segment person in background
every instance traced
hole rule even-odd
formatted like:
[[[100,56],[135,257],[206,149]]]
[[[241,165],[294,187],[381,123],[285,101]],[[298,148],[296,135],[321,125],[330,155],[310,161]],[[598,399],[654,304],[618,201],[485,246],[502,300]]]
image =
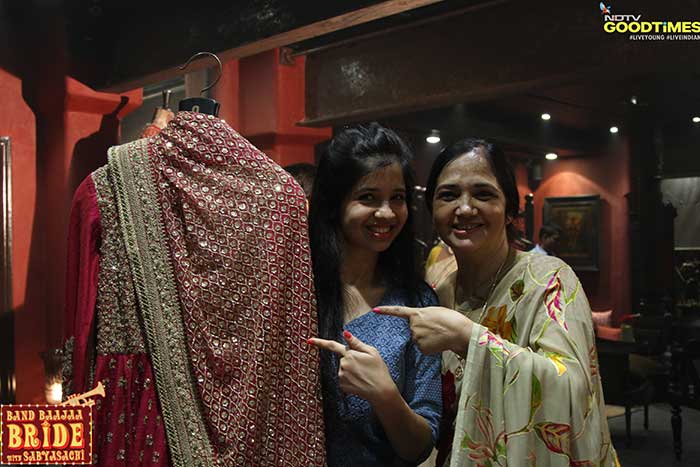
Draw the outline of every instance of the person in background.
[[[447,277],[457,269],[457,264],[452,251],[449,246],[441,240],[432,248],[426,261],[425,270],[425,280],[431,287],[435,288]]]
[[[539,231],[539,242],[531,251],[532,253],[536,253],[548,255],[556,255],[558,248],[561,235],[561,229],[557,226],[553,224],[543,224]]]
[[[140,137],[145,138],[151,137],[156,135],[167,126],[169,122],[175,118],[175,114],[170,107],[170,98],[172,93],[171,90],[164,90],[162,93],[163,101],[162,106],[157,107],[154,112],[151,122],[142,130]]]
[[[405,144],[392,130],[373,124],[347,129],[335,136],[320,161],[312,197],[310,217],[310,238],[316,291],[320,338],[310,338],[308,343],[320,348],[328,467],[355,466],[415,466],[429,456],[436,441],[441,410],[440,355],[423,355],[411,341],[410,328],[405,320],[370,313],[372,308],[379,305],[429,306],[437,304],[436,294],[417,275],[413,246],[411,201],[413,182],[409,163],[411,155]]]
[[[313,190],[313,186],[317,171],[315,165],[308,163],[296,163],[283,167],[302,187],[307,198],[310,202]]]
[[[416,308],[383,306],[373,310],[384,316],[404,317],[410,325],[414,341],[425,354],[443,352],[443,391],[446,410],[443,427],[455,427],[451,434],[442,433],[439,465],[462,466],[619,466],[610,438],[599,372],[590,306],[578,278],[567,264],[553,256],[523,253],[512,246],[520,234],[513,224],[518,215],[518,193],[514,174],[502,150],[488,141],[470,138],[455,143],[442,151],[433,164],[427,185],[426,198],[438,234],[454,253],[459,268],[436,289],[442,307]]]

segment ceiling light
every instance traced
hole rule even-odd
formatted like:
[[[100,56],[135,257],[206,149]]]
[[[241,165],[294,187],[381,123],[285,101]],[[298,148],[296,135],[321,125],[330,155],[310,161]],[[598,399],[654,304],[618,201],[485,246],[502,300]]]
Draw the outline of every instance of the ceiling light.
[[[426,137],[426,142],[430,143],[431,144],[435,144],[440,143],[441,139],[437,130],[432,130],[431,134],[430,135]]]
[[[544,113],[542,114],[541,115],[541,119],[547,121],[551,119],[551,115],[548,113]]]
[[[696,116],[695,115],[692,119],[693,123],[700,123],[700,117]]]
[[[619,130],[617,126],[611,126],[609,130],[610,132],[610,133],[614,134],[618,133]]]
[[[637,97],[637,96],[632,95],[634,96],[631,96],[630,100],[631,104],[636,105],[637,105],[638,102]]]
[[[546,159],[549,160],[555,160],[559,157],[558,156],[557,154],[552,152],[553,153],[547,153],[545,156]]]

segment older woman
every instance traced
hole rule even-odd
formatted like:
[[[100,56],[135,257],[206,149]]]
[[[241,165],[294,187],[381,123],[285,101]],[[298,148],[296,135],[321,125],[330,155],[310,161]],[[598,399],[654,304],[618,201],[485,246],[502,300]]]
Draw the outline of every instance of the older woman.
[[[479,465],[615,466],[618,462],[609,435],[599,374],[590,308],[579,281],[569,266],[557,258],[517,251],[510,246],[517,234],[513,221],[518,214],[518,194],[513,173],[503,153],[485,140],[467,139],[446,148],[435,161],[427,184],[426,199],[439,235],[453,251],[459,268],[436,287],[442,307],[413,308],[401,307],[378,307],[375,312],[408,318],[414,340],[424,353],[443,352],[446,409],[452,408],[456,414],[453,436],[451,448],[441,450],[441,457],[452,466]]]

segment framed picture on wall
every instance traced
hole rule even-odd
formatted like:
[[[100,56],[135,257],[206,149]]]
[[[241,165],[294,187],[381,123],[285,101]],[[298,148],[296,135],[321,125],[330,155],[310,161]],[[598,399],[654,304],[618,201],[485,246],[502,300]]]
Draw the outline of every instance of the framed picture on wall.
[[[600,195],[584,195],[586,196],[562,197],[549,197],[544,199],[543,216],[543,224],[556,224],[561,230],[558,253],[559,257],[570,265],[576,271],[599,271],[600,233]]]

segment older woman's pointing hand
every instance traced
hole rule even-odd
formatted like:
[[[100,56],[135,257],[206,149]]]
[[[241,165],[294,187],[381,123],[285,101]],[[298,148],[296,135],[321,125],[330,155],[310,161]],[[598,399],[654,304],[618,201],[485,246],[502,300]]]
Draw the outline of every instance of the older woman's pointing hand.
[[[408,319],[410,326],[413,340],[424,354],[431,354],[451,350],[459,355],[464,356],[472,333],[473,321],[456,311],[445,307],[436,306],[421,308],[415,308],[400,306],[380,306],[372,309],[375,313]]]

